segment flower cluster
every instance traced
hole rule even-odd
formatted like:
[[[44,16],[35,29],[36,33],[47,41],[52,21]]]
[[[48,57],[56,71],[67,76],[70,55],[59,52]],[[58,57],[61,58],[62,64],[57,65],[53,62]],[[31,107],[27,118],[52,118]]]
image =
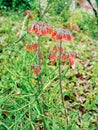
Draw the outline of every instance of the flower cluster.
[[[72,41],[73,39],[73,37],[71,33],[67,30],[60,28],[56,29],[56,30],[52,32],[52,38],[56,39],[57,40],[65,40]]]
[[[34,73],[35,76],[39,75],[41,73],[41,69],[37,64],[36,66],[32,66]]]
[[[61,47],[61,48],[57,46],[54,46],[52,49],[52,50],[49,55],[49,58],[51,62],[57,59],[58,57],[58,52],[61,52],[61,56],[60,60],[64,62],[65,62],[68,58],[69,62],[70,65],[73,69],[75,65],[75,58],[74,54],[69,53],[67,54],[64,53],[64,48]]]
[[[33,33],[38,36],[44,36],[50,34],[52,38],[61,42],[63,40],[71,41],[73,40],[73,36],[69,30],[67,28],[66,30],[61,28],[60,28],[53,30],[51,26],[45,23],[41,22],[33,22],[31,25],[31,26],[28,31],[31,35]],[[60,46],[54,46],[51,51],[49,55],[50,62],[51,61],[53,61],[59,58],[61,58],[59,59],[63,62],[65,62],[68,58],[70,66],[73,68],[75,63],[74,59],[74,55],[70,53],[66,54],[65,55],[64,48]],[[38,52],[39,62],[40,63],[40,58],[42,57],[42,52],[40,50],[40,44],[37,44],[33,43],[29,45],[26,45],[26,50],[28,51],[32,51],[32,49],[35,53],[36,51]],[[34,75],[39,75],[41,72],[41,68],[40,64],[38,64],[40,65],[34,66],[32,67],[34,72]]]
[[[31,25],[30,29],[27,31],[31,34],[34,32],[35,35],[41,35],[42,36],[47,35],[52,33],[53,31],[50,25],[47,24],[42,22],[33,22]]]
[[[64,52],[64,48],[61,47],[61,48],[58,46],[54,46],[52,49],[52,51],[56,52],[60,52],[63,53]]]
[[[61,48],[58,46],[54,46],[52,49],[52,50],[49,55],[50,61],[54,61],[58,56],[57,55],[58,52],[61,52],[62,53],[61,58],[62,61],[65,61],[66,57],[65,59],[64,48],[61,47]]]
[[[34,52],[38,51],[39,45],[37,43],[33,43],[29,45],[27,43],[26,48],[26,50],[29,51],[34,51]],[[40,52],[40,58],[42,58],[42,52]]]
[[[29,45],[27,43],[26,48],[27,51],[33,51],[31,50],[37,51],[38,50],[38,46],[40,45],[33,43]]]
[[[57,54],[56,53],[51,51],[49,55],[50,61],[54,61],[57,57]]]

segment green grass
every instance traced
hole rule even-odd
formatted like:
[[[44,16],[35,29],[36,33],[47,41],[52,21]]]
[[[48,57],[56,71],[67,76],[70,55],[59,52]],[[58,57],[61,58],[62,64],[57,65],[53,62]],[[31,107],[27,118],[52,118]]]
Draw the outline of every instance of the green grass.
[[[79,34],[75,33],[75,40],[71,44],[67,43],[64,43],[65,51],[72,50],[76,53],[76,68],[73,70],[70,68],[66,74],[67,67],[68,69],[68,64],[62,64],[63,69],[64,73],[62,76],[63,91],[65,98],[65,103],[69,120],[69,126],[67,127],[65,123],[65,117],[63,113],[63,109],[60,92],[58,78],[58,66],[55,66],[55,64],[51,64],[48,58],[49,50],[57,42],[49,40],[49,38],[41,38],[41,44],[44,55],[42,68],[43,72],[42,75],[43,83],[40,87],[36,79],[33,74],[33,71],[30,66],[33,64],[37,64],[36,55],[32,52],[26,52],[25,47],[26,43],[31,42],[32,38],[28,35],[18,43],[15,43],[19,37],[19,33],[21,30],[24,17],[20,14],[10,13],[7,15],[0,15],[0,57],[1,63],[0,67],[1,71],[0,75],[1,79],[0,86],[0,130],[37,130],[41,129],[52,130],[98,130],[98,46],[97,42],[87,35],[81,32]],[[54,20],[53,26],[59,25]],[[36,37],[32,39],[36,42]],[[41,128],[45,126],[47,128]]]

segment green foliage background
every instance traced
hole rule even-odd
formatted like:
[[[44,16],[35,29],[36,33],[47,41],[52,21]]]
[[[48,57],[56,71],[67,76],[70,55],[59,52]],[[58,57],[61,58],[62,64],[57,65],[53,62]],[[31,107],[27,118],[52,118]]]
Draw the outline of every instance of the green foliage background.
[[[4,9],[7,8],[8,9],[9,8],[10,9],[16,10],[23,9],[21,10],[30,9],[32,8],[33,10],[36,6],[36,1],[34,0],[0,0],[0,9]]]

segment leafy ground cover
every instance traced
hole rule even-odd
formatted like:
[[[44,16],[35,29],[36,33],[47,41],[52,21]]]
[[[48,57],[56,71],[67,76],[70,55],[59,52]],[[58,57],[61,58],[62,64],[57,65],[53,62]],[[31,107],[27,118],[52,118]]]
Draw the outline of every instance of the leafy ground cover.
[[[64,97],[65,106],[67,110],[67,115],[69,122],[68,128],[65,122],[65,117],[63,113],[63,109],[60,92],[58,80],[59,80],[58,74],[58,70],[57,61],[51,63],[48,56],[49,52],[53,46],[57,44],[53,39],[46,37],[41,39],[42,44],[41,48],[44,54],[43,59],[44,62],[42,66],[43,72],[42,78],[43,80],[43,87],[41,88],[37,82],[37,80],[34,76],[31,67],[32,63],[37,64],[36,55],[34,52],[27,52],[25,47],[28,42],[32,42],[32,36],[28,35],[18,43],[15,43],[19,37],[19,32],[21,32],[24,16],[21,14],[11,13],[10,12],[6,15],[0,14],[0,57],[1,63],[0,67],[1,71],[0,76],[1,83],[0,81],[0,130],[30,130],[34,129],[39,130],[67,130],[65,129],[72,130],[98,130],[98,43],[97,38],[91,37],[89,30],[85,31],[87,25],[83,31],[78,32],[76,31],[72,31],[75,38],[73,42],[69,43],[70,42],[64,42],[64,47],[66,51],[73,50],[75,54],[75,59],[76,65],[75,69],[71,69],[67,70],[68,64],[62,64],[62,68],[64,73],[62,76],[62,81]],[[67,24],[59,20],[57,15],[53,20],[51,16],[49,23],[56,27],[62,27]],[[36,41],[36,37],[33,37],[33,40]],[[44,114],[41,113],[43,110]],[[58,19],[58,21],[55,20]]]

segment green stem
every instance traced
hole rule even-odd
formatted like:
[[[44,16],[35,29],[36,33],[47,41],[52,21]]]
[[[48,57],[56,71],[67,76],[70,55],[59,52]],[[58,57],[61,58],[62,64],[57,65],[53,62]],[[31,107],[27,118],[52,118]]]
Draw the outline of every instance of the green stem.
[[[38,36],[38,63],[40,68],[41,66],[40,54],[41,50],[40,49],[40,36]]]
[[[40,52],[41,54],[40,43],[40,36],[38,36],[38,64],[41,70],[41,59]],[[37,78],[40,80],[40,84],[42,84],[42,80],[41,77]],[[39,79],[39,78],[40,78],[41,79]]]
[[[68,122],[67,109],[65,108],[64,97],[62,87],[62,82],[61,69],[61,53],[62,41],[60,41],[59,52],[59,80],[60,90],[62,103],[64,110],[64,114],[67,122],[66,122],[68,126]]]

